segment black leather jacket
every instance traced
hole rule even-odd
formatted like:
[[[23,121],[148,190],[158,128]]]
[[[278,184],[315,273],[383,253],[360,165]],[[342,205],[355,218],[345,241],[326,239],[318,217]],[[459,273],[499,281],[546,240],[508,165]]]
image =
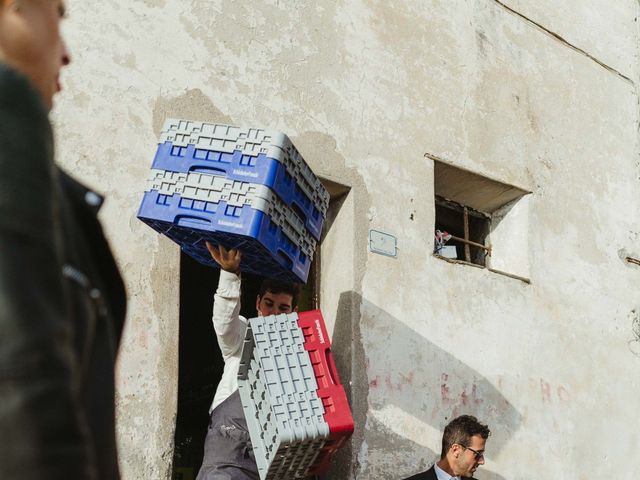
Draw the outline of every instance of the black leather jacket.
[[[122,281],[96,215],[102,199],[61,171],[53,162],[53,139],[48,116],[38,95],[21,75],[0,64],[0,479],[119,479],[116,455],[114,417],[114,366],[125,313],[125,293]]]

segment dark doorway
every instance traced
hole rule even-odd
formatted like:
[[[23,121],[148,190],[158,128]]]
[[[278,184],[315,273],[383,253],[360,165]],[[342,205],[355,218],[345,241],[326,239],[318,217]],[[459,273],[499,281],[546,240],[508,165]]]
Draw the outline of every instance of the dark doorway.
[[[212,322],[212,314],[214,294],[218,284],[219,270],[201,264],[182,253],[180,269],[179,382],[173,465],[173,480],[194,480],[201,465],[205,438],[209,420],[209,409],[223,371],[224,363],[216,338]],[[307,285],[300,285],[299,312],[319,308],[320,262],[321,249],[318,245],[311,265]],[[244,300],[241,305],[241,315],[247,318],[255,317],[255,300],[263,277],[242,273],[241,295]],[[322,181],[332,197],[324,228],[325,235],[330,228],[350,188],[328,181]]]
[[[212,314],[214,294],[218,284],[219,270],[202,265],[185,254],[181,254],[180,279],[179,370],[178,407],[176,423],[174,456],[173,461],[173,480],[194,480],[201,465],[205,438],[209,419],[209,409],[224,367],[224,362],[216,338],[212,322]],[[263,277],[243,273],[242,280],[242,296],[241,315],[250,318],[255,316],[255,300]]]

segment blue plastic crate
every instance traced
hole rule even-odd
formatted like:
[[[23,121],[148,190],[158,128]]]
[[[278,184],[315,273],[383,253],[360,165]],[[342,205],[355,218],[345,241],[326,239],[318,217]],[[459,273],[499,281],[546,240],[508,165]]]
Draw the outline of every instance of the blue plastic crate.
[[[238,151],[245,155],[252,156],[264,154],[268,157],[283,162],[289,172],[296,180],[302,189],[312,200],[320,211],[326,215],[329,202],[329,193],[287,136],[283,132],[252,128],[247,128],[221,124],[185,120],[167,119],[163,126],[159,143],[169,142],[178,147],[185,147],[189,145],[194,145],[199,149],[216,152],[231,153]]]
[[[289,282],[301,282],[306,283],[312,258],[287,236],[283,228],[279,226],[264,212],[247,205],[240,206],[230,205],[225,200],[217,203],[181,197],[179,194],[167,195],[155,191],[145,192],[137,217],[157,231],[165,235],[180,245],[183,251],[203,264],[219,268],[208,252],[205,241],[215,244],[221,244],[229,248],[239,248],[243,251],[242,270],[248,272]]]
[[[167,119],[163,125],[156,157],[159,163],[154,168],[173,170],[172,164],[179,165],[180,171],[186,171],[201,168],[205,170],[209,169],[234,179],[267,185],[275,191],[290,207],[300,210],[310,232],[319,240],[323,222],[328,210],[329,202],[329,193],[287,136],[283,132],[253,128],[249,128],[213,123],[175,119]]]
[[[269,187],[300,217],[311,234],[319,241],[322,231],[322,227],[326,213],[322,213],[301,187],[282,162],[263,154],[255,156],[246,155],[237,150],[232,153],[227,153],[201,149],[193,145],[182,147],[174,146],[170,141],[158,145],[152,168],[180,172],[189,172],[194,171],[216,175],[222,175],[229,179],[261,184]]]
[[[183,199],[187,198],[216,204],[222,201],[227,201],[227,207],[240,207],[247,205],[254,209],[260,210],[267,214],[284,232],[307,256],[312,257],[316,248],[317,242],[294,211],[285,205],[277,195],[265,185],[231,180],[225,177],[196,172],[181,173],[162,170],[152,170],[151,175],[147,183],[147,191],[157,191],[161,194],[169,196],[176,194],[180,195]]]

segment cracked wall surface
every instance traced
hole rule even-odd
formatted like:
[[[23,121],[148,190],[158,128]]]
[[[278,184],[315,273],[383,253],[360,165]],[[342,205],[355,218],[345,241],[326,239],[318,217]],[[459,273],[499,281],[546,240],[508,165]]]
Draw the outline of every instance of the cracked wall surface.
[[[637,47],[638,15],[638,0],[609,1],[605,0],[595,0],[580,2],[555,2],[546,0],[533,2],[521,0],[493,0],[528,20],[534,22],[554,35],[561,37],[567,43],[574,46],[610,68],[631,79],[637,78],[639,73],[639,64],[637,55],[630,55]]]
[[[54,112],[58,159],[68,170],[108,195],[102,217],[128,288],[130,307],[118,369],[118,431],[123,479],[170,479],[177,391],[179,251],[174,244],[157,236],[135,218],[161,123],[166,115],[280,129],[290,135],[317,174],[350,188],[322,246],[322,307],[333,331],[334,351],[352,402],[357,425],[353,440],[328,478],[386,479],[403,477],[428,467],[438,454],[441,429],[454,414],[474,413],[489,423],[493,431],[478,479],[589,478],[614,472],[622,478],[633,478],[639,467],[635,399],[640,395],[637,324],[639,267],[626,263],[618,252],[640,258],[640,209],[638,111],[638,2],[477,0],[424,1],[394,0],[268,0],[260,1],[188,0],[87,2],[68,0],[70,15],[63,28],[74,60],[63,75],[63,88]],[[434,220],[432,156],[533,193],[528,200],[530,284],[477,268],[446,263],[432,256]],[[399,247],[397,259],[368,252],[369,228],[396,235]]]

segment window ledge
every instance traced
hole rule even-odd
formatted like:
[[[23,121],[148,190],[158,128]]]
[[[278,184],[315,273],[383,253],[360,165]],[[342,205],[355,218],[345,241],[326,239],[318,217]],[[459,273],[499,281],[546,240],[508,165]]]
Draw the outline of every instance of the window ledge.
[[[476,264],[462,260],[448,258],[434,253],[432,256],[438,259],[454,264],[458,264],[470,266],[481,269],[484,269],[494,273],[518,280],[527,284],[531,284],[530,278],[522,277],[517,275],[494,269],[481,265]]]

